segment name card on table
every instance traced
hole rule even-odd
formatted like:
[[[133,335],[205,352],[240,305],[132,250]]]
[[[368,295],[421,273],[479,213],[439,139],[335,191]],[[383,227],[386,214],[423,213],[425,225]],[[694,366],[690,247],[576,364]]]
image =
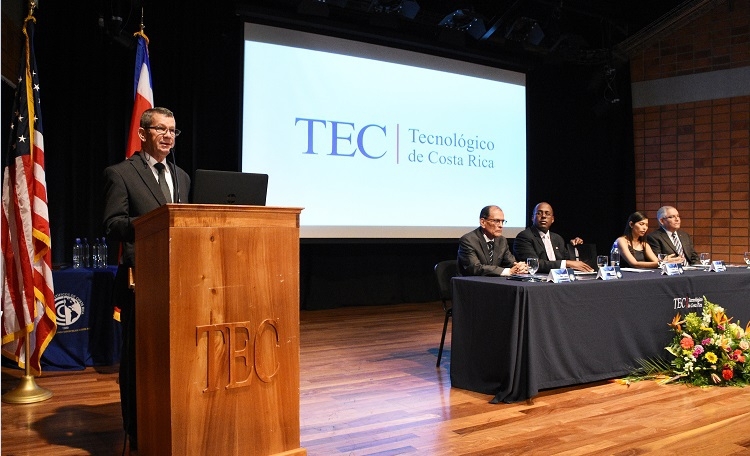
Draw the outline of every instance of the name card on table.
[[[719,272],[723,272],[726,271],[726,266],[722,260],[715,260],[717,261],[712,261],[710,267],[709,266],[709,271]]]
[[[683,273],[683,269],[679,263],[664,263],[661,268],[662,268],[661,274],[670,276],[675,275],[679,275]]]
[[[551,269],[547,279],[548,282],[559,283],[563,283],[570,282],[574,280],[574,275],[571,270],[565,269]]]
[[[606,266],[599,268],[597,275],[597,279],[608,280],[617,279],[622,277],[619,267],[615,266]]]

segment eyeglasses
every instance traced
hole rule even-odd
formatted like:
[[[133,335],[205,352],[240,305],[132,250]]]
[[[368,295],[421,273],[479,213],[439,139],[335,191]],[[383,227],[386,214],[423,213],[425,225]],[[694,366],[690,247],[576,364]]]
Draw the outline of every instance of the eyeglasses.
[[[538,211],[534,214],[537,216],[548,216],[548,217],[553,215],[551,211]]]
[[[502,219],[489,219],[485,218],[484,220],[491,223],[495,225],[504,225],[508,222],[506,220]]]
[[[172,134],[175,137],[179,136],[181,132],[179,129],[168,129],[167,127],[163,126],[146,126],[148,127],[143,127],[141,128],[154,130],[160,135],[164,135],[168,132]]]

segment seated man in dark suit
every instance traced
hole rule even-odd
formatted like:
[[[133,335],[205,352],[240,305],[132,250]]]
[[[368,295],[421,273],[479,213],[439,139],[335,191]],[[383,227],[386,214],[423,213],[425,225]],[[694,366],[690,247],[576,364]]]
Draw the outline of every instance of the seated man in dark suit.
[[[677,210],[671,206],[664,206],[659,208],[656,215],[660,228],[653,232],[647,235],[647,241],[655,255],[664,254],[668,255],[673,254],[684,257],[686,264],[700,264],[700,257],[693,247],[693,243],[688,233],[684,231],[680,230],[681,222],[680,216]]]
[[[497,206],[485,206],[480,213],[480,227],[462,236],[459,242],[458,256],[457,261],[459,275],[468,276],[505,276],[513,274],[528,272],[526,264],[517,262],[509,250],[507,241],[502,235],[503,226],[505,222],[503,211]]]
[[[549,204],[544,201],[535,206],[531,216],[532,225],[517,235],[514,244],[514,253],[517,259],[524,261],[528,258],[539,258],[539,273],[548,272],[552,269],[571,268],[579,271],[590,272],[594,269],[586,263],[571,257],[562,237],[548,230],[554,221],[554,215],[553,210]],[[583,244],[583,239],[576,238],[570,241],[573,246]]]

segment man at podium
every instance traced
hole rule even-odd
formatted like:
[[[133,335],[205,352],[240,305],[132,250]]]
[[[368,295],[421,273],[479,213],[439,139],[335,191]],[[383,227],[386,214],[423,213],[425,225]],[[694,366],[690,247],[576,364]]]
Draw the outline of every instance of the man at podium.
[[[166,159],[175,145],[176,138],[179,134],[173,113],[165,108],[157,107],[145,111],[141,117],[138,133],[141,141],[140,151],[121,162],[104,169],[104,187],[105,197],[103,223],[108,240],[121,245],[121,253],[113,291],[114,305],[120,309],[120,320],[122,324],[122,346],[119,379],[121,402],[124,429],[129,437],[131,450],[137,448],[135,358],[135,296],[131,281],[135,260],[134,240],[135,236],[133,220],[169,202],[187,202],[191,182],[188,174],[174,163],[174,156],[171,165]]]

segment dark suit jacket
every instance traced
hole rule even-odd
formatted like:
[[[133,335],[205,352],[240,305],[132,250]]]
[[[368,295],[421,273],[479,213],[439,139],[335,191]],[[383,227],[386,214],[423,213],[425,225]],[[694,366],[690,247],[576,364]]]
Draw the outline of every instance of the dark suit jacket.
[[[104,229],[108,239],[113,246],[122,243],[122,253],[121,264],[130,267],[134,266],[134,235],[133,220],[165,204],[166,200],[152,171],[145,159],[139,152],[127,159],[104,170],[105,181],[104,188],[105,204],[103,218]],[[175,169],[173,165],[169,164],[172,177],[177,176],[178,184],[174,187],[179,190],[179,201],[173,195],[173,200],[177,202],[187,202],[187,196],[190,190],[190,178],[187,173],[180,168]]]
[[[520,261],[525,262],[527,258],[539,258],[539,273],[548,272],[552,269],[559,269],[563,260],[571,260],[564,239],[556,233],[550,232],[550,240],[555,252],[556,261],[550,261],[543,243],[539,229],[532,226],[527,228],[516,236],[514,243],[514,253],[516,258]]]
[[[149,165],[139,152],[131,157],[104,170],[105,182],[104,186],[105,202],[103,221],[105,232],[112,245],[122,245],[122,254],[112,290],[113,304],[120,309],[120,319],[122,327],[122,348],[119,378],[123,424],[133,446],[137,433],[136,416],[135,331],[135,296],[133,290],[129,289],[128,270],[135,265],[134,250],[134,235],[133,220],[165,204],[166,200]],[[173,195],[173,202],[187,202],[190,186],[190,179],[186,172],[169,164],[171,175],[176,178],[175,193],[179,190],[179,197]],[[165,283],[169,280],[165,277]]]
[[[647,241],[651,247],[655,255],[662,253],[667,254],[678,254],[669,235],[662,226],[659,229],[647,235]],[[682,230],[678,230],[677,233],[683,248],[684,256],[690,264],[700,264],[700,256],[695,250],[690,236]]]
[[[504,237],[499,236],[494,239],[494,244],[493,261],[489,262],[489,251],[481,227],[480,227],[464,235],[460,238],[457,258],[459,275],[468,276],[500,276],[505,268],[512,267],[515,262],[515,259],[510,251],[507,241]]]

